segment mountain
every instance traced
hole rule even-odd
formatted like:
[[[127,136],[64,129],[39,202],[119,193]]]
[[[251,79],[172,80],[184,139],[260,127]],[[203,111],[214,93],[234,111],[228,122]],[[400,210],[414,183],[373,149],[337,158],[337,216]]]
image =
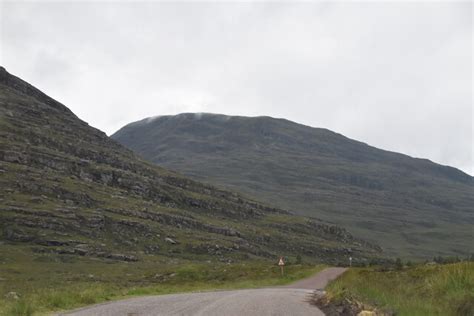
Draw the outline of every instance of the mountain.
[[[326,129],[309,127],[286,120],[267,117],[248,117],[186,113],[181,115],[149,118],[126,125],[111,137],[151,162],[182,173],[195,179],[236,191],[277,207],[296,210],[301,214],[323,219],[346,227],[359,236],[380,244],[390,254],[411,257],[431,257],[435,255],[463,255],[474,252],[474,182],[472,177],[454,168],[440,165],[425,159],[417,159],[402,154],[381,150],[351,139]]]
[[[62,258],[87,257],[95,260],[135,262],[156,256],[198,261],[203,260],[230,261],[257,258],[275,258],[280,255],[302,256],[308,260],[332,263],[345,262],[350,254],[362,261],[380,255],[379,247],[354,237],[344,229],[317,220],[294,215],[289,212],[263,205],[230,192],[200,183],[148,163],[78,118],[66,107],[0,67],[0,257],[4,260],[13,260],[15,250],[23,256],[40,256],[46,254]]]

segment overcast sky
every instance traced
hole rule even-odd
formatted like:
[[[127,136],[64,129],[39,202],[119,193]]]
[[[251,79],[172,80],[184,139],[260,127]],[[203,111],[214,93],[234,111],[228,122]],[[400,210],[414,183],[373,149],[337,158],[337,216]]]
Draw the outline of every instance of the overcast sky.
[[[430,159],[439,163],[455,166],[474,175],[473,153],[472,50],[472,6],[471,2],[369,3],[224,3],[102,2],[46,2],[3,2],[1,9],[0,63],[10,72],[33,84],[69,107],[82,119],[110,135],[125,124],[150,116],[191,112],[207,112],[249,116],[264,115],[285,118],[314,127],[324,127],[381,148]]]

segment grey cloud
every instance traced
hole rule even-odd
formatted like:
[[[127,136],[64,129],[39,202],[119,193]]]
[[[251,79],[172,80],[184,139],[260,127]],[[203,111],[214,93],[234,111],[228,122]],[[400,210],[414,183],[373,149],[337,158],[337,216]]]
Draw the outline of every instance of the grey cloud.
[[[110,134],[126,123],[147,117],[185,112],[208,112],[244,115],[267,115],[286,118],[312,126],[325,127],[381,148],[401,152],[457,167],[474,174],[472,120],[472,4],[468,2],[448,3],[433,2],[419,3],[237,3],[89,2],[59,3],[2,2],[1,64],[10,71],[29,81],[67,105],[84,120]]]

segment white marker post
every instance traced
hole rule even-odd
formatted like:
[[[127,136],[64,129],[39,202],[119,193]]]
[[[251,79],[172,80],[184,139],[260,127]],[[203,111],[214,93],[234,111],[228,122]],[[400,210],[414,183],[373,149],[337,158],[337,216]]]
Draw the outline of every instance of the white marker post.
[[[284,267],[285,263],[284,262],[283,257],[280,257],[278,265],[280,266],[281,272],[282,277],[284,274]]]
[[[349,257],[350,268],[351,266],[352,268],[352,257]]]

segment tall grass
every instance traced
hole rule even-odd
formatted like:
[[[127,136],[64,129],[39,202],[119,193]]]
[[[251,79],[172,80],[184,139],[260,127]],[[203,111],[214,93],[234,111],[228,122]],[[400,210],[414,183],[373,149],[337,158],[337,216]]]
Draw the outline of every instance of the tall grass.
[[[399,315],[415,316],[420,315],[443,315],[470,316],[474,315],[474,263],[463,262],[454,264],[430,266],[421,265],[408,268],[398,271],[379,271],[375,268],[368,268],[352,269],[348,271],[340,278],[330,284],[328,288],[328,294],[331,299],[338,300],[345,298],[353,299],[379,308],[393,310]]]

